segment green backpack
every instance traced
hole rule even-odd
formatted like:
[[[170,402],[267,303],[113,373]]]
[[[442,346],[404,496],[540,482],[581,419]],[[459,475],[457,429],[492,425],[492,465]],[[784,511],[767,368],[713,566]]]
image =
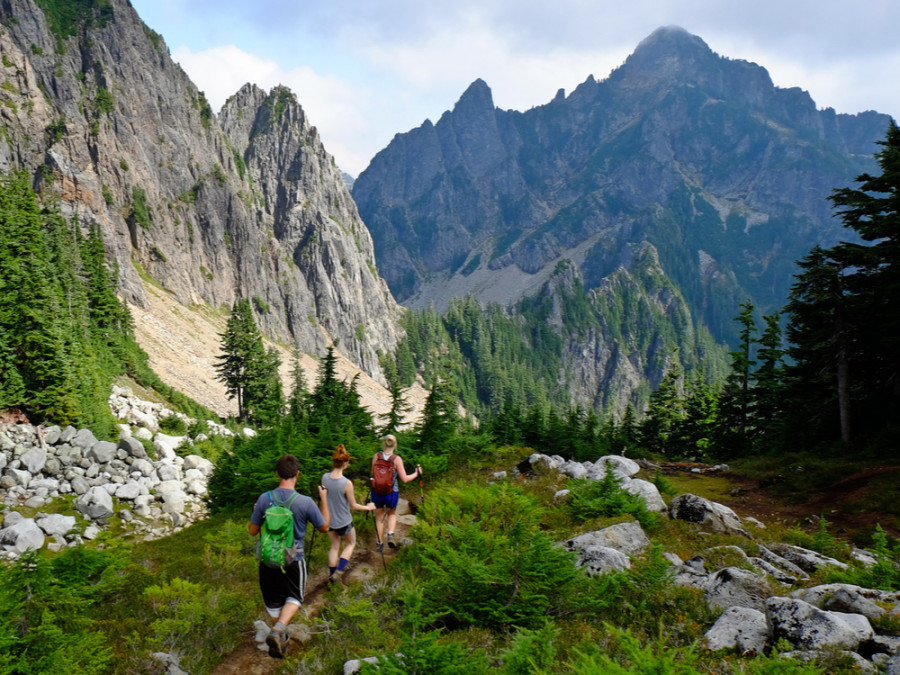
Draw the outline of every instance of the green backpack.
[[[294,553],[294,513],[289,509],[294,500],[298,497],[298,493],[294,493],[286,503],[280,503],[271,491],[267,493],[272,503],[265,512],[261,532],[259,551],[259,560],[268,566],[281,568],[290,561]]]

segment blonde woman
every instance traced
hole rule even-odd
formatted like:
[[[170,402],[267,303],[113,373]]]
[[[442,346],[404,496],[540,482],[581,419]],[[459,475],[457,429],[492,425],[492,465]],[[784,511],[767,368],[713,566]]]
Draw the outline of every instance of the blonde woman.
[[[414,473],[407,474],[402,459],[396,454],[397,444],[396,437],[390,433],[382,439],[382,450],[374,455],[372,461],[372,498],[376,512],[376,528],[378,540],[377,544],[379,551],[383,551],[384,520],[387,520],[387,540],[389,548],[397,548],[394,533],[397,519],[396,510],[399,499],[399,482],[408,482],[422,476],[422,468],[418,464]]]
[[[333,469],[322,476],[322,484],[327,492],[327,502],[331,517],[330,527],[328,533],[331,544],[328,559],[330,574],[328,583],[342,583],[342,576],[356,545],[356,534],[353,524],[351,510],[370,511],[375,509],[374,502],[363,505],[357,504],[352,482],[342,474],[350,462],[350,455],[343,444],[339,444],[333,456]],[[340,550],[343,539],[344,549]]]

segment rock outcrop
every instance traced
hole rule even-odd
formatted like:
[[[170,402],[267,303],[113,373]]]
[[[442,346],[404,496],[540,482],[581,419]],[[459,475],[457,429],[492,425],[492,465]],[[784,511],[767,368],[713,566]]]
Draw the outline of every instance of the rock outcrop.
[[[319,357],[333,340],[340,340],[340,350],[369,374],[382,379],[378,351],[392,352],[399,338],[398,309],[376,269],[372,242],[339,171],[293,94],[283,87],[266,93],[248,84],[229,101],[218,120],[202,93],[171,58],[163,38],[145,26],[127,0],[111,0],[103,13],[96,3],[82,3],[55,32],[33,0],[12,0],[0,4],[3,87],[0,91],[0,171],[22,169],[35,176],[36,186],[44,197],[58,195],[64,216],[77,217],[83,226],[99,225],[109,259],[117,266],[122,296],[136,306],[147,306],[148,287],[159,286],[185,306],[204,305],[212,312],[227,311],[238,297],[251,299],[260,327],[269,337]]]

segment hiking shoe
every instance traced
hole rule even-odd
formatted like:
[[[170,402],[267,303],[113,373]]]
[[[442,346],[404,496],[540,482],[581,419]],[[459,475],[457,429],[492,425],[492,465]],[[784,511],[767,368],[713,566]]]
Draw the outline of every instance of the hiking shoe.
[[[277,628],[273,628],[270,632],[266,639],[266,643],[269,655],[274,658],[284,658],[286,648],[290,639],[285,630]]]
[[[389,547],[393,549],[397,548],[393,533],[388,533],[387,542]]]
[[[377,541],[376,548],[377,552],[379,553],[383,553],[384,543],[381,541]]]

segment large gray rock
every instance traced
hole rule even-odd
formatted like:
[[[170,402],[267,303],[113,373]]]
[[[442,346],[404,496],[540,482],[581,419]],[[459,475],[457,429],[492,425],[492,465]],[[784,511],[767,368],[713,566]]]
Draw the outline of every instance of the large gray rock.
[[[759,557],[783,571],[788,575],[795,577],[802,581],[808,580],[809,576],[805,571],[794,563],[777,554],[761,544],[759,547]]]
[[[132,436],[127,436],[119,438],[118,448],[125,450],[132,457],[140,459],[146,459],[147,457],[146,449],[139,439]]]
[[[156,467],[156,472],[160,481],[167,482],[180,480],[182,476],[182,472],[176,465],[165,462],[160,462]]]
[[[33,519],[27,518],[17,522],[12,525],[0,530],[0,543],[11,545],[16,553],[20,554],[30,549],[35,550],[39,550],[44,546],[45,540],[44,532],[38,526]]]
[[[86,452],[86,456],[93,461],[102,464],[106,464],[112,461],[115,457],[117,445],[108,441],[96,441]]]
[[[48,457],[47,452],[40,448],[32,446],[23,453],[20,459],[27,471],[34,475],[38,474],[43,470]]]
[[[150,476],[155,472],[155,468],[151,462],[146,459],[138,458],[133,461],[130,467],[132,472],[140,472],[145,478]]]
[[[59,440],[62,432],[61,428],[57,425],[53,425],[45,429],[43,433],[44,437],[44,442],[48,445],[55,445]]]
[[[640,470],[640,466],[634,461],[618,455],[608,455],[598,459],[595,463],[595,467],[602,469],[603,473],[607,470],[612,470],[615,475],[621,478],[630,478],[637,474]]]
[[[92,487],[86,478],[80,475],[75,475],[70,481],[72,491],[77,495],[83,495]]]
[[[681,494],[672,499],[669,505],[669,514],[671,518],[695,523],[714,532],[735,533],[749,536],[743,527],[740,518],[729,508],[723,505],[692,494]]]
[[[200,471],[203,475],[207,477],[211,476],[215,469],[215,465],[210,460],[195,454],[189,454],[184,459],[183,470],[186,472],[195,469]]]
[[[621,523],[596,531],[577,536],[565,542],[566,548],[571,551],[580,551],[592,546],[613,548],[627,555],[637,555],[649,547],[650,541],[637,521]]]
[[[766,602],[766,618],[774,642],[782,638],[800,649],[817,650],[827,648],[834,648],[855,651],[861,642],[872,639],[874,632],[868,620],[863,615],[825,611],[801,600],[776,596],[768,598]]]
[[[761,611],[765,609],[766,598],[772,593],[765,578],[747,570],[735,567],[726,567],[711,574],[704,585],[705,595],[708,604],[715,607],[726,608],[733,606],[745,607]]]
[[[63,537],[73,529],[76,525],[76,518],[73,516],[68,516],[60,514],[51,514],[45,517],[37,519],[36,524],[49,536],[56,536]]]
[[[602,546],[590,546],[578,550],[578,559],[577,566],[584,568],[589,576],[596,576],[610,572],[630,569],[631,564],[627,555],[613,548]]]
[[[157,455],[157,459],[162,460],[174,460],[177,455],[176,450],[184,444],[187,439],[187,436],[171,436],[160,432],[155,434],[153,442]]]
[[[130,481],[119,486],[114,494],[118,499],[133,500],[141,494],[142,489],[141,484],[135,481]]]
[[[783,558],[793,563],[805,571],[811,573],[816,571],[821,568],[829,566],[837,567],[841,569],[847,569],[848,565],[831,557],[825,556],[815,551],[792,545],[777,542],[770,545],[770,548],[777,554]]]
[[[94,486],[74,500],[74,508],[92,520],[106,519],[113,515],[114,511],[112,498],[107,490],[102,487]]]
[[[635,478],[623,483],[623,490],[641,497],[649,510],[659,513],[668,513],[668,508],[659,491],[655,484],[644,480]]]
[[[761,611],[746,607],[734,606],[725,610],[716,622],[705,635],[708,648],[713,651],[724,649],[734,649],[743,654],[749,652],[756,654],[762,654],[769,641],[769,632],[765,614]]]
[[[32,478],[31,473],[24,469],[18,469],[8,468],[4,474],[14,479],[16,485],[22,486],[23,488],[27,488]]]
[[[69,442],[74,446],[81,449],[86,453],[98,442],[91,430],[86,428],[80,428],[75,434]]]
[[[798,589],[790,593],[790,597],[801,599],[822,609],[841,612],[862,614],[871,620],[878,618],[887,611],[875,603],[881,602],[893,604],[900,601],[900,592],[864,588],[856,585],[836,583]]]

